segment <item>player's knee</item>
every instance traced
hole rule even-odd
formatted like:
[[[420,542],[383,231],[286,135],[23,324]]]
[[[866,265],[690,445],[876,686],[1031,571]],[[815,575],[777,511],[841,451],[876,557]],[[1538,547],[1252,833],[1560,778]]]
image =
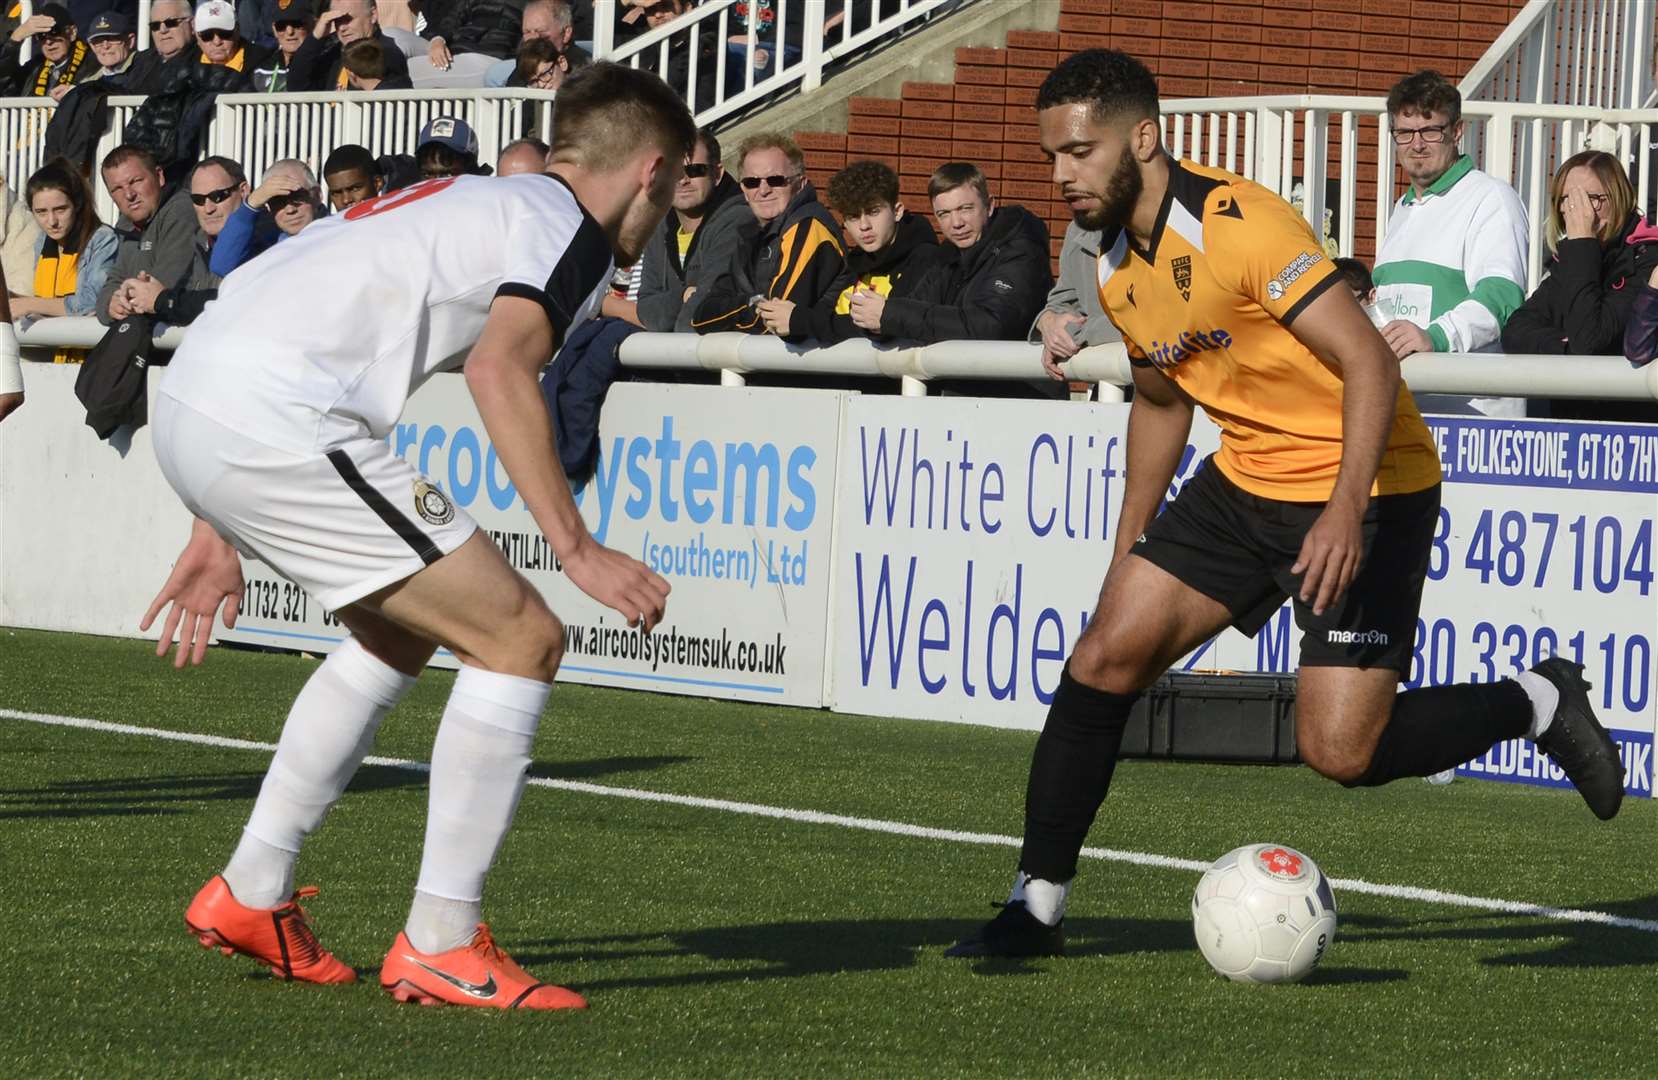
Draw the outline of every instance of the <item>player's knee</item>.
[[[1137,655],[1132,642],[1126,636],[1105,628],[1097,630],[1091,624],[1079,640],[1069,660],[1069,668],[1072,678],[1085,685],[1112,693],[1127,694],[1144,690],[1152,684],[1160,674],[1148,658]]]
[[[1304,762],[1321,775],[1348,787],[1364,786],[1370,771],[1373,752],[1367,748],[1337,745],[1327,740],[1314,738],[1298,741],[1298,749]]]
[[[536,593],[526,587],[518,605],[509,618],[503,619],[497,626],[494,657],[481,657],[490,667],[508,674],[550,682],[556,674],[565,650],[565,627]]]

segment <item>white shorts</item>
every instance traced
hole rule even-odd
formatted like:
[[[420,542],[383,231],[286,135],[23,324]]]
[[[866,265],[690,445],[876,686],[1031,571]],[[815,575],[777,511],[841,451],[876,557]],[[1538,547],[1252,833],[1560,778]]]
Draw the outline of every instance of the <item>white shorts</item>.
[[[301,587],[329,611],[336,611],[382,588],[405,579],[461,546],[477,528],[475,521],[382,441],[365,436],[323,453],[304,455],[260,444],[163,393],[158,395],[152,423],[154,451],[164,476],[188,508],[246,556],[257,559]]]

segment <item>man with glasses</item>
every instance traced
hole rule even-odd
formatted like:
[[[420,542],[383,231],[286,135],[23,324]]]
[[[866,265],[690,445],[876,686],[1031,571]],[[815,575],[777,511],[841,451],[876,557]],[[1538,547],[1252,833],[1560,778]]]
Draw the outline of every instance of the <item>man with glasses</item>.
[[[192,9],[187,0],[155,0],[150,7],[149,25],[151,48],[137,53],[122,80],[125,89],[132,93],[146,95],[157,92],[170,80],[177,64],[190,62],[200,52],[195,47]]]
[[[101,162],[101,175],[122,220],[113,227],[121,241],[111,271],[99,295],[96,315],[106,326],[134,314],[121,287],[128,281],[145,275],[166,285],[187,280],[199,226],[188,191],[167,192],[162,173],[150,151],[126,143],[112,150]]]
[[[287,237],[297,235],[318,218],[322,211],[321,192],[314,175],[304,162],[291,158],[271,163],[262,181],[226,219],[211,248],[208,267],[214,276],[221,279],[243,264]]]
[[[745,224],[754,220],[736,180],[722,169],[720,143],[710,131],[701,129],[695,150],[675,191],[673,207],[645,252],[634,321],[653,332],[691,332],[695,306],[689,302],[698,289],[707,287],[715,275],[731,265],[740,244]]]
[[[532,0],[523,7],[519,48],[534,40],[545,40],[551,42],[559,54],[565,58],[568,66],[578,66],[591,62],[591,56],[575,44],[572,10],[567,0]],[[518,75],[517,56],[497,61],[486,70],[484,84],[488,88],[525,85]]]
[[[1512,187],[1473,167],[1472,159],[1458,149],[1463,132],[1460,92],[1437,72],[1426,70],[1404,78],[1391,89],[1386,105],[1396,156],[1411,185],[1394,208],[1373,269],[1383,336],[1400,359],[1417,352],[1499,352],[1502,327],[1524,300],[1528,251],[1527,212]],[[1524,417],[1525,399],[1418,395],[1422,411]]]
[[[820,202],[804,174],[804,154],[787,135],[772,133],[752,136],[740,146],[741,190],[754,218],[742,225],[732,263],[722,271],[714,267],[717,276],[695,308],[692,326],[699,333],[733,330],[756,334],[768,333],[763,312],[768,301],[787,301],[797,305],[813,306],[833,289],[845,266],[840,226]]]
[[[67,9],[62,4],[50,3],[39,7],[31,18],[19,24],[10,37],[12,44],[0,55],[0,93],[5,96],[49,97],[58,102],[75,85],[93,77],[98,68],[86,44],[78,40],[77,28]],[[20,66],[21,43],[33,37],[37,53],[29,64]]]
[[[276,0],[269,24],[269,32],[276,47],[253,72],[253,81],[256,89],[262,92],[279,93],[289,89],[289,70],[301,48],[317,49],[310,32],[313,20],[311,0]]]
[[[235,8],[228,0],[206,0],[196,10],[194,18],[195,37],[201,52],[201,63],[225,67],[251,75],[256,68],[264,64],[275,50],[252,45],[244,41],[238,31]]]
[[[90,24],[87,34],[87,40],[99,68],[88,77],[88,81],[125,75],[134,62],[136,37],[131,19],[124,13],[109,11],[97,15]]]
[[[190,174],[188,199],[193,206],[198,228],[193,238],[191,266],[184,280],[170,287],[146,272],[121,283],[120,290],[125,306],[135,314],[154,315],[161,323],[188,325],[216,295],[220,277],[212,271],[211,264],[214,245],[230,217],[242,206],[248,195],[248,186],[243,169],[237,162],[220,156],[210,156],[199,162]]]

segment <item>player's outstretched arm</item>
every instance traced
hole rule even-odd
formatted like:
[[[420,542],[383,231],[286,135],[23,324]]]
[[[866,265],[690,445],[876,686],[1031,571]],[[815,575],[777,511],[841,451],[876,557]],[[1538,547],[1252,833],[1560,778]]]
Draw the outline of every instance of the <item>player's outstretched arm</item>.
[[[1122,507],[1119,518],[1113,563],[1125,555],[1156,514],[1167,493],[1189,437],[1195,407],[1189,396],[1152,366],[1134,366],[1135,397],[1130,412],[1126,453],[1127,469]]]
[[[147,631],[163,607],[170,605],[157,646],[157,655],[164,658],[177,635],[178,646],[174,659],[175,668],[202,663],[211,636],[214,618],[221,610],[224,627],[233,629],[245,587],[238,553],[203,520],[194,519],[191,536],[167,580],[141,621],[140,630]]]
[[[548,315],[536,302],[516,296],[497,296],[478,341],[465,363],[465,378],[496,451],[509,476],[572,581],[588,595],[621,613],[630,623],[649,629],[663,618],[669,583],[636,560],[594,541],[581,518],[559,460],[552,426],[538,382],[538,375],[557,345]]]
[[[1292,572],[1303,574],[1301,597],[1319,614],[1340,599],[1358,572],[1362,554],[1361,523],[1394,420],[1402,377],[1395,354],[1347,290],[1339,284],[1316,297],[1294,320],[1289,329],[1320,359],[1339,368],[1343,378],[1342,455],[1338,476],[1326,509],[1308,532]]]

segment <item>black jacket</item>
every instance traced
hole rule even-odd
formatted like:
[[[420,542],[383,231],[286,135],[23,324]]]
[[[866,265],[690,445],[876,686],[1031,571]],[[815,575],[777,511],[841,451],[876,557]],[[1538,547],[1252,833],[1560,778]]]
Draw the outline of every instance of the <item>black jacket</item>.
[[[950,340],[995,340],[1024,341],[1033,319],[1043,306],[1052,283],[1047,226],[1031,212],[1020,206],[1002,205],[994,211],[983,235],[971,249],[954,249],[915,286],[911,297],[890,299],[884,309],[881,332],[885,336],[928,343]]]
[[[813,186],[808,181],[780,216],[763,226],[751,216],[741,227],[732,265],[718,275],[698,301],[692,327],[700,334],[728,330],[762,335],[767,331],[758,313],[749,303],[757,294],[809,306],[818,302],[834,285],[844,269],[840,226],[818,200]]]
[[[7,42],[5,48],[0,50],[0,95],[12,97],[46,96],[47,92],[61,84],[75,85],[85,82],[101,68],[88,45],[76,39],[61,69],[53,73],[48,73],[44,86],[39,86],[39,75],[49,65],[44,55],[37,47],[34,57],[25,65],[21,63],[21,48],[19,44]]]
[[[103,81],[118,83],[122,88],[121,93],[144,95],[159,92],[181,67],[200,63],[200,48],[192,41],[170,60],[163,60],[153,48],[136,53],[127,71]]]
[[[1635,297],[1658,261],[1658,244],[1650,240],[1633,244],[1627,242],[1642,220],[1633,213],[1623,229],[1604,250],[1596,238],[1560,239],[1557,254],[1547,262],[1547,275],[1538,287],[1510,317],[1502,330],[1502,342],[1505,353],[1535,354],[1618,355]]]
[[[334,91],[342,88],[339,80],[343,65],[343,47],[336,36],[331,35],[324,44],[315,38],[308,38],[295,53],[289,62],[287,86],[288,91]],[[407,60],[397,43],[380,31],[376,31],[375,37],[382,46],[387,80],[405,80],[410,77]]]
[[[689,332],[697,303],[685,304],[684,291],[689,285],[707,289],[719,272],[732,265],[745,223],[753,224],[753,217],[734,178],[726,174],[712,192],[682,263],[677,242],[680,221],[677,213],[670,210],[644,254],[637,308],[639,319],[647,329],[656,332]]]
[[[54,113],[45,133],[45,160],[62,155],[78,165],[89,175],[95,163],[97,145],[109,125],[109,95],[121,92],[121,88],[105,80],[97,80],[76,87],[63,97]]]
[[[137,109],[123,131],[123,141],[146,148],[153,155],[170,183],[182,180],[199,158],[213,117],[217,94],[247,91],[252,87],[250,73],[219,65],[201,63],[199,50],[193,44],[182,53],[179,61],[166,65],[160,87]]]
[[[854,325],[846,305],[855,288],[871,285],[872,279],[885,279],[887,301],[910,297],[926,280],[929,273],[946,257],[930,221],[921,215],[907,213],[897,221],[897,230],[892,243],[872,254],[855,247],[848,250],[845,271],[826,295],[811,307],[797,306],[791,317],[789,338],[809,338],[825,344],[862,336],[881,337],[885,335],[871,334]]]
[[[522,18],[526,0],[451,0],[436,16],[426,33],[427,39],[442,36],[451,54],[480,53],[502,59],[514,56],[520,43]]]

